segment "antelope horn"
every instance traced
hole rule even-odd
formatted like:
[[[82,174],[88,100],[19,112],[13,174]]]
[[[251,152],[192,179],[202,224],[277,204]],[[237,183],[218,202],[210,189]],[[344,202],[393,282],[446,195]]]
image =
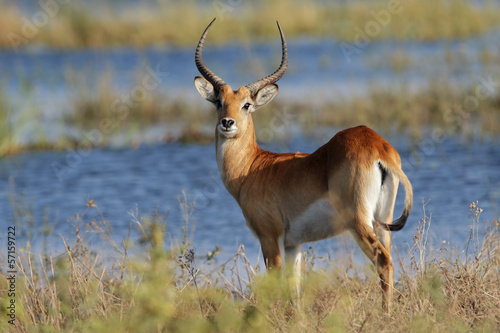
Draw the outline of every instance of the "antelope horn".
[[[282,45],[282,58],[281,63],[278,69],[274,73],[263,78],[253,83],[246,85],[246,87],[250,90],[252,97],[262,88],[268,85],[273,84],[279,80],[283,76],[286,71],[288,64],[288,57],[286,41],[282,30],[278,21],[277,22],[278,28],[280,33]]]
[[[206,79],[213,85],[216,89],[226,84],[226,83],[205,66],[202,60],[202,54],[203,48],[205,41],[206,36],[209,29],[215,20],[215,17],[207,27],[201,37],[197,46],[195,54],[195,63],[200,73]]]

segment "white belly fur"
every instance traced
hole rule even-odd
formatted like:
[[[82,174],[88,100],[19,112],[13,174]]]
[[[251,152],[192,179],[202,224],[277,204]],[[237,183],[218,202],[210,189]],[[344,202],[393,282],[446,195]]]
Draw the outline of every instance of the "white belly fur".
[[[331,237],[343,231],[338,214],[334,207],[328,199],[320,199],[311,204],[306,210],[295,219],[291,221],[285,237],[285,246],[293,246],[301,244],[305,242],[317,241],[323,239]]]

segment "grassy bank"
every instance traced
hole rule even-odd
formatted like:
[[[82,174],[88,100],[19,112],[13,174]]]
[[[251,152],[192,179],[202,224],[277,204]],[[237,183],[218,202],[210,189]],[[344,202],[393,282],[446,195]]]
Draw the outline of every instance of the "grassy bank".
[[[258,274],[259,268],[251,266],[243,248],[227,263],[212,262],[214,254],[194,254],[195,245],[189,241],[189,219],[187,219],[182,239],[166,242],[169,224],[158,214],[136,219],[138,241],[125,240],[121,243],[114,242],[106,220],[100,214],[96,203],[90,201],[85,211],[71,220],[75,227],[75,236],[63,240],[66,251],[56,256],[46,252],[34,253],[28,244],[17,244],[16,311],[15,327],[8,324],[5,314],[0,322],[0,330],[18,332],[290,332],[423,332],[464,331],[495,332],[500,329],[500,228],[498,221],[481,221],[481,210],[477,203],[470,204],[470,217],[462,222],[472,225],[469,241],[464,249],[453,249],[445,242],[432,246],[428,240],[431,224],[430,218],[426,216],[407,227],[416,227],[414,243],[404,249],[393,249],[393,255],[402,268],[397,282],[392,316],[387,316],[380,309],[381,293],[376,275],[371,267],[339,266],[334,262],[328,263],[329,271],[313,268],[318,258],[306,252],[302,297],[298,306],[293,306],[287,285],[276,276]],[[5,292],[8,288],[6,277],[0,278],[0,303],[3,314],[10,300]],[[101,236],[109,250],[103,252],[90,245],[89,234]],[[181,200],[181,205],[187,213],[191,204]],[[1,256],[2,267],[6,267],[5,257]],[[347,254],[334,254],[337,259]]]
[[[106,47],[123,46],[144,47],[153,45],[184,44],[192,45],[199,37],[202,28],[214,17],[218,17],[223,28],[215,29],[211,33],[211,42],[224,42],[260,38],[275,37],[275,21],[279,19],[288,37],[307,35],[330,37],[352,42],[359,31],[368,31],[367,23],[377,21],[373,13],[385,12],[390,15],[379,23],[379,29],[370,34],[371,39],[427,40],[464,38],[484,33],[500,26],[500,19],[497,14],[500,9],[500,4],[495,1],[486,1],[482,4],[460,0],[416,1],[360,1],[335,3],[317,0],[303,1],[214,1],[210,2],[165,0],[141,5],[119,6],[106,2],[98,2],[99,9],[75,3],[61,4],[50,11],[35,5],[30,11],[23,12],[11,2],[0,2],[0,30],[8,33],[0,34],[0,49],[21,49],[26,46],[43,44],[49,47],[62,48]]]
[[[475,89],[458,90],[431,82],[425,90],[413,93],[403,86],[399,89],[385,90],[373,87],[367,95],[314,104],[307,101],[285,101],[278,98],[265,108],[253,114],[258,142],[266,143],[291,139],[290,129],[299,127],[305,134],[315,134],[319,128],[343,128],[363,124],[373,127],[382,134],[401,133],[414,140],[419,140],[428,133],[428,128],[437,129],[445,135],[460,135],[469,138],[498,138],[500,133],[500,98],[497,92],[483,99],[474,99]],[[57,139],[51,141],[41,127],[42,112],[34,103],[23,117],[12,122],[14,111],[6,95],[0,95],[0,156],[12,154],[27,150],[48,149],[65,149],[78,146],[86,138],[80,134],[98,130],[103,137],[93,145],[106,147],[118,141],[125,146],[136,146],[142,143],[182,142],[191,143],[205,143],[213,141],[213,132],[216,116],[211,106],[205,103],[190,103],[183,97],[152,93],[130,106],[119,110],[112,107],[121,95],[112,89],[110,84],[101,84],[97,94],[86,93],[79,89],[68,102],[68,112],[51,126],[74,130],[61,133]],[[144,139],[144,134],[153,127],[162,129],[153,139]],[[28,130],[34,141],[25,144],[18,139]]]

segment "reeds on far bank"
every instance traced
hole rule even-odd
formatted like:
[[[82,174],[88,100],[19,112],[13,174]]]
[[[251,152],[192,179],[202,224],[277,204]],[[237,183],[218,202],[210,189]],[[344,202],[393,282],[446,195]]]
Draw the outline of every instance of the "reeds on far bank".
[[[7,95],[0,92],[0,156],[13,154],[26,150],[64,149],[77,146],[84,139],[83,134],[97,129],[100,134],[99,142],[91,142],[96,146],[108,147],[111,142],[124,146],[136,146],[142,143],[142,134],[156,126],[159,134],[145,143],[179,142],[192,143],[206,143],[214,140],[213,132],[216,116],[212,107],[206,103],[192,103],[184,97],[162,92],[149,92],[137,100],[123,102],[123,94],[113,89],[107,74],[98,84],[100,88],[91,93],[77,84],[73,87],[64,112],[60,112],[60,118],[48,126],[42,126],[43,112],[35,101],[29,101],[31,94],[26,91],[27,109],[14,111]],[[319,103],[309,101],[291,100],[286,101],[277,97],[273,103],[252,115],[258,142],[263,143],[288,140],[292,129],[299,129],[307,135],[316,135],[318,129],[333,128],[345,128],[362,124],[372,127],[384,135],[402,133],[412,141],[420,140],[429,133],[429,129],[439,130],[440,135],[459,135],[470,139],[498,138],[500,134],[500,99],[498,91],[480,100],[474,97],[477,89],[461,90],[430,82],[427,89],[412,92],[404,86],[394,89],[381,89],[373,86],[366,95],[350,97]],[[45,130],[56,126],[63,130],[50,140]],[[31,141],[21,140],[29,129]]]
[[[481,210],[477,202],[470,205],[470,212],[471,236],[465,249],[452,249],[446,241],[431,246],[428,236],[432,221],[425,213],[418,225],[413,243],[405,249],[393,249],[394,258],[399,261],[402,268],[397,282],[392,316],[387,316],[381,309],[381,290],[374,270],[357,267],[352,263],[343,268],[331,262],[329,270],[313,269],[315,257],[306,256],[302,295],[298,305],[293,302],[292,293],[278,275],[257,273],[260,269],[251,265],[243,248],[227,263],[212,262],[218,248],[210,255],[195,253],[196,246],[188,236],[166,243],[170,223],[154,212],[151,217],[134,217],[138,238],[115,242],[107,220],[100,214],[96,203],[91,200],[82,214],[78,214],[72,220],[75,230],[74,236],[62,239],[65,251],[57,256],[46,252],[35,253],[29,244],[17,244],[16,311],[15,327],[3,319],[0,323],[1,331],[24,332],[42,331],[53,332],[110,332],[170,332],[203,331],[240,332],[314,332],[341,331],[352,332],[367,331],[388,332],[469,331],[494,332],[500,330],[500,225],[498,220],[480,222]],[[182,222],[184,235],[190,233],[189,205],[184,198],[180,202],[186,213],[186,220]],[[95,248],[95,234],[105,241],[105,250]],[[10,301],[6,292],[1,292],[0,305],[4,309]],[[2,276],[0,289],[7,290],[6,279]],[[3,268],[6,258],[1,257]]]
[[[480,4],[460,0],[452,1],[360,1],[335,3],[317,0],[305,1],[288,1],[282,0],[270,2],[222,1],[205,2],[193,0],[184,1],[165,0],[156,2],[135,3],[131,5],[118,5],[105,1],[94,2],[99,8],[73,3],[56,2],[51,6],[43,6],[37,3],[29,10],[24,12],[11,3],[0,2],[0,30],[4,32],[0,37],[0,48],[19,50],[32,44],[60,48],[112,47],[121,46],[142,47],[167,44],[171,45],[194,44],[199,37],[201,30],[213,17],[218,17],[225,29],[213,29],[210,39],[214,42],[227,42],[257,38],[275,37],[274,21],[279,20],[285,29],[288,37],[308,35],[330,37],[352,42],[358,33],[365,31],[373,39],[427,40],[464,38],[484,33],[500,26],[500,20],[498,16],[499,4],[495,1],[486,1]],[[378,28],[370,32],[370,23],[378,24]]]
[[[385,133],[396,132],[403,132],[412,140],[420,140],[427,134],[429,129],[437,129],[444,135],[461,135],[467,138],[474,138],[497,137],[500,133],[500,99],[499,90],[487,98],[479,100],[475,96],[475,89],[470,88],[459,90],[445,85],[429,82],[427,88],[413,93],[403,85],[397,89],[381,89],[377,87],[372,87],[367,95],[343,99],[331,102],[326,102],[318,106],[312,107],[305,103],[289,104],[290,110],[298,115],[297,122],[307,131],[322,126],[345,127],[364,124]],[[307,109],[309,112],[300,112]]]

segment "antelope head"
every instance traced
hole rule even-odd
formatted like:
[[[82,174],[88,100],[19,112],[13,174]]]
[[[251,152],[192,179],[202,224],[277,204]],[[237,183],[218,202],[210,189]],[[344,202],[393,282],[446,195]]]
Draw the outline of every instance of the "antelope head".
[[[242,87],[235,91],[220,78],[204,65],[202,58],[202,53],[207,33],[209,29],[215,20],[215,18],[207,27],[200,39],[196,49],[195,58],[196,66],[203,77],[197,76],[194,81],[196,87],[201,96],[216,106],[218,119],[216,130],[220,137],[227,139],[237,138],[246,133],[249,128],[253,131],[253,127],[251,119],[251,113],[270,102],[276,95],[278,91],[278,87],[275,83],[282,77],[286,70],[288,65],[288,58],[286,42],[279,23],[277,22],[278,28],[281,36],[282,48],[282,58],[280,66],[274,73],[263,78],[257,81]]]

